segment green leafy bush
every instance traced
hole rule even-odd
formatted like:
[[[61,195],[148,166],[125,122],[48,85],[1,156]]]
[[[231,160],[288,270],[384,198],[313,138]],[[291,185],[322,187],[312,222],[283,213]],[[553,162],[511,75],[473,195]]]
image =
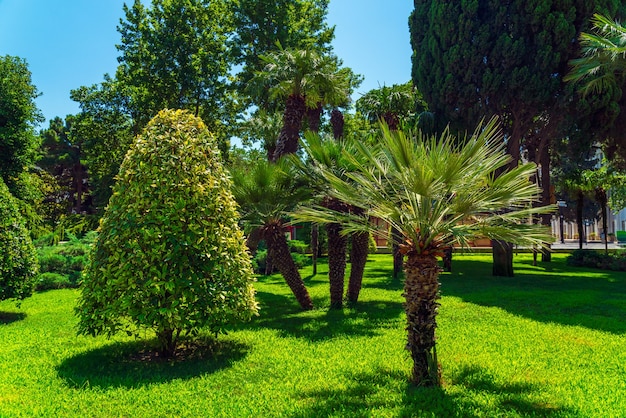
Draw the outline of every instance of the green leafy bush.
[[[294,253],[305,254],[310,251],[309,250],[309,245],[303,241],[297,240],[293,239],[295,240],[288,240],[288,244],[289,246],[290,252]]]
[[[566,260],[566,263],[571,266],[588,267],[617,271],[626,271],[626,252],[620,251],[607,254],[601,252],[590,250],[574,250]]]
[[[40,276],[37,281],[36,290],[46,290],[54,288],[69,288],[78,287],[82,271],[87,261],[87,255],[91,246],[95,240],[96,232],[92,231],[79,239],[74,235],[69,233],[65,236],[70,240],[56,244],[50,238],[50,236],[45,236],[40,239],[36,240],[35,244],[38,248],[38,257],[40,269]],[[42,276],[49,272],[51,275]]]
[[[10,299],[14,298],[20,300],[31,295],[35,284],[38,267],[35,248],[19,214],[16,203],[4,182],[0,178],[0,300]]]
[[[70,282],[68,276],[52,272],[44,272],[39,275],[37,280],[36,289],[38,291],[44,291],[48,290],[66,288],[75,287],[75,283]]]
[[[104,334],[108,336],[121,331],[137,335],[142,328],[156,331],[160,353],[166,356],[174,355],[179,336],[195,333],[204,326],[217,335],[232,321],[249,319],[257,310],[253,286],[253,274],[243,235],[238,226],[238,213],[230,189],[231,183],[222,165],[215,138],[210,134],[201,120],[184,111],[163,110],[152,120],[130,148],[121,166],[118,179],[100,225],[98,236],[85,271],[81,294],[76,310],[79,317],[79,333],[93,335]]]

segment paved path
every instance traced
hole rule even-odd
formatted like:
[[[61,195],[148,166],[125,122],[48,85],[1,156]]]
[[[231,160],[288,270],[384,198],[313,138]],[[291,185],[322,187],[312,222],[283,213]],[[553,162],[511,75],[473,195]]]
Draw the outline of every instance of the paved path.
[[[565,243],[557,242],[553,243],[552,246],[553,249],[561,249],[574,250],[579,248],[579,244],[577,240],[565,240]],[[605,249],[605,244],[601,242],[590,242],[588,243],[583,243],[583,249]],[[626,249],[624,246],[621,247],[614,243],[609,243],[608,246],[609,249],[615,249],[622,248]]]

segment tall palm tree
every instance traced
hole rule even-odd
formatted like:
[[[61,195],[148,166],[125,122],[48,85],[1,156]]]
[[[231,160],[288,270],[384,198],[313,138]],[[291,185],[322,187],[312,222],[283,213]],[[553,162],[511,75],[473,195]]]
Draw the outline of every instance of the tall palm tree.
[[[335,198],[362,208],[367,214],[385,220],[402,234],[405,278],[404,292],[408,337],[407,347],[413,360],[412,382],[417,385],[440,385],[439,372],[435,348],[436,317],[439,305],[439,268],[437,258],[445,248],[455,244],[467,245],[469,240],[478,237],[495,238],[526,245],[540,245],[549,239],[549,234],[540,226],[527,222],[532,215],[554,209],[543,207],[533,208],[531,203],[539,198],[539,188],[529,180],[535,169],[534,164],[523,164],[496,177],[496,172],[510,162],[504,151],[502,135],[496,126],[496,121],[492,121],[474,131],[472,136],[459,142],[446,131],[439,137],[426,137],[420,133],[393,132],[383,126],[378,148],[372,149],[357,143],[356,152],[344,153],[354,166],[354,171],[338,176],[331,170],[321,171],[331,186],[329,194]],[[317,207],[299,209],[296,219],[323,222],[341,222],[347,232],[374,229],[364,218]]]
[[[240,207],[241,218],[244,223],[249,234],[256,229],[259,235],[267,244],[269,257],[280,272],[302,308],[308,310],[314,308],[311,299],[290,252],[286,237],[286,224],[288,220],[288,213],[309,197],[310,193],[291,166],[283,158],[275,163],[260,160],[251,168],[234,168],[231,172],[233,180],[233,193]]]
[[[260,57],[266,64],[263,70],[256,74],[251,84],[253,90],[268,90],[271,99],[285,100],[285,104],[283,116],[283,126],[276,142],[276,149],[271,161],[276,161],[285,154],[295,153],[298,148],[299,135],[302,123],[307,107],[315,109],[322,100],[322,94],[330,96],[343,91],[346,87],[339,77],[337,70],[337,61],[335,57],[327,54],[321,54],[312,49],[297,50],[281,49],[277,52]]]
[[[345,153],[355,148],[354,144],[348,140],[334,140],[328,137],[309,132],[305,134],[305,138],[302,145],[307,157],[306,163],[294,158],[294,162],[311,182],[312,187],[317,193],[322,206],[337,212],[346,213],[362,212],[361,208],[354,208],[350,204],[330,196],[328,192],[328,185],[320,170],[328,170],[339,176],[353,168],[351,162],[345,157]],[[326,223],[326,228],[328,239],[328,253],[330,296],[330,308],[335,309],[342,309],[345,278],[347,236],[342,231],[342,226],[339,222]],[[352,263],[348,293],[350,302],[357,302],[366,261],[369,241],[369,233],[362,231],[353,234]],[[363,240],[366,245],[363,249]]]
[[[591,21],[594,33],[581,33],[580,38],[582,57],[570,61],[571,69],[563,80],[581,84],[581,93],[586,94],[592,92],[602,93],[619,86],[618,80],[623,80],[626,68],[626,28],[618,22],[595,13]]]
[[[358,99],[356,103],[356,109],[368,118],[371,123],[377,123],[382,120],[388,126],[389,130],[394,131],[398,130],[402,122],[407,120],[426,109],[426,105],[423,101],[420,94],[415,90],[411,81],[406,83],[389,86],[383,86],[377,89],[371,90]],[[394,263],[393,275],[394,279],[398,277],[402,269],[402,256],[399,251],[400,249],[400,232],[391,227],[391,235],[392,251]]]

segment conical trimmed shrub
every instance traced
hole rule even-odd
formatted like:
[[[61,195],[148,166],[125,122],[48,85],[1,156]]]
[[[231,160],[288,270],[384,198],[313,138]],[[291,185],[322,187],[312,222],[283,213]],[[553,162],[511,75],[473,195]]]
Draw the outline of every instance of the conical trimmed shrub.
[[[132,335],[141,329],[153,329],[156,333],[162,355],[173,356],[179,336],[206,328],[217,334],[233,321],[249,319],[257,310],[252,283],[254,278],[243,235],[238,226],[238,212],[230,190],[231,183],[222,165],[216,141],[200,119],[184,111],[163,110],[151,121],[129,150],[121,166],[117,182],[99,228],[99,234],[85,271],[81,295],[77,308],[79,319],[79,333],[112,335],[122,330]]]
[[[23,299],[31,295],[34,288],[38,270],[36,251],[25,227],[13,197],[4,182],[0,178],[0,300],[11,299]]]

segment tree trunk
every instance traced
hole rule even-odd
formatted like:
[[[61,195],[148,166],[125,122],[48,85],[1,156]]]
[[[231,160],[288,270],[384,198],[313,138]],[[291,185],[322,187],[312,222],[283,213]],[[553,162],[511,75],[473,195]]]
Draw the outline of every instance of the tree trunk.
[[[410,351],[413,364],[411,382],[418,386],[440,386],[440,374],[435,347],[436,316],[438,311],[439,287],[438,277],[440,270],[436,257],[419,255],[414,252],[409,252],[404,268],[405,276],[404,293],[408,335],[406,349]]]
[[[403,256],[400,252],[401,236],[400,232],[396,229],[392,227],[391,230],[392,254],[393,258],[393,279],[398,279],[401,272],[402,272],[403,260]]]
[[[286,101],[286,107],[283,116],[283,125],[276,143],[276,148],[273,157],[271,161],[276,161],[281,157],[287,154],[295,153],[298,148],[299,134],[306,109],[304,97],[296,95],[290,95]]]
[[[539,151],[539,156],[541,167],[541,177],[542,197],[541,206],[547,206],[553,203],[554,198],[550,178],[550,153],[548,144],[543,144]],[[542,251],[541,262],[551,262],[551,243],[545,243],[547,249]],[[543,226],[550,227],[551,225],[552,214],[541,214],[541,223]]]
[[[306,114],[308,125],[308,129],[313,132],[318,133],[321,124],[322,104],[320,101],[315,108],[306,108]]]
[[[583,249],[584,235],[583,215],[584,195],[583,191],[579,189],[577,196],[576,216],[577,222],[578,231],[579,239],[579,249]]]
[[[319,247],[319,225],[316,223],[311,223],[311,240],[312,262],[313,272],[311,273],[315,276],[317,273],[318,245]]]
[[[326,224],[328,239],[328,259],[329,271],[330,293],[330,305],[331,309],[341,309],[342,305],[344,288],[344,281],[346,262],[346,238],[340,234],[341,226],[336,223]]]
[[[160,356],[167,359],[174,358],[175,354],[177,342],[177,338],[174,337],[174,329],[163,329],[157,330],[157,338],[159,346],[158,348]]]
[[[607,211],[607,196],[606,191],[602,188],[597,188],[595,192],[596,196],[596,200],[600,203],[601,209],[602,226],[604,239],[605,249],[605,254],[608,254],[608,242]]]
[[[341,111],[336,108],[332,110],[330,120],[333,132],[333,138],[336,140],[343,138],[344,132],[344,119],[343,115]]]
[[[284,233],[284,229],[282,225],[277,224],[265,226],[265,238],[268,248],[268,257],[271,256],[273,263],[278,269],[296,298],[302,309],[309,310],[313,308],[313,304],[295,263],[289,250],[289,247]]]
[[[370,237],[368,232],[359,232],[352,234],[352,243],[350,256],[351,262],[351,268],[349,280],[347,298],[349,303],[353,304],[357,302],[361,288],[364,270],[367,259],[369,247],[369,241]]]
[[[513,264],[513,244],[499,240],[492,240],[493,262],[492,276],[510,277],[514,277]]]

